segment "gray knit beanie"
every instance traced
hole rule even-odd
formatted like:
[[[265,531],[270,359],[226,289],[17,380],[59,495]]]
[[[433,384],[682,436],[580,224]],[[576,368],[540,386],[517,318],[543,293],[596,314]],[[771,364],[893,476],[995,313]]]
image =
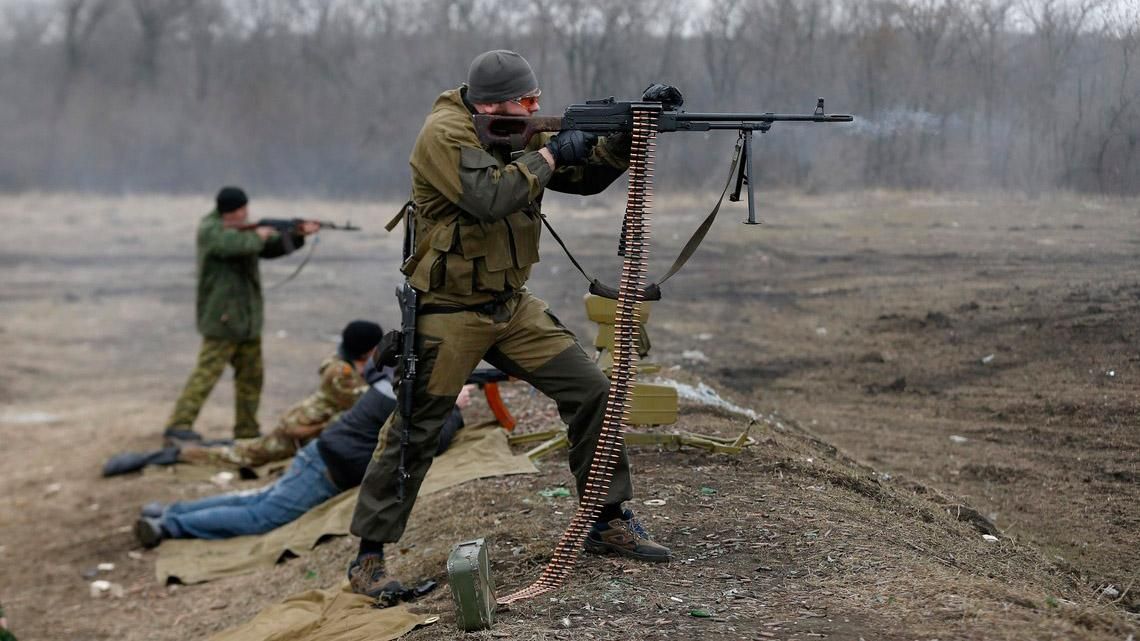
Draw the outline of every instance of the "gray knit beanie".
[[[518,53],[506,50],[493,50],[478,55],[472,62],[469,69],[467,98],[472,102],[490,104],[514,99],[538,89],[538,81],[529,63]]]

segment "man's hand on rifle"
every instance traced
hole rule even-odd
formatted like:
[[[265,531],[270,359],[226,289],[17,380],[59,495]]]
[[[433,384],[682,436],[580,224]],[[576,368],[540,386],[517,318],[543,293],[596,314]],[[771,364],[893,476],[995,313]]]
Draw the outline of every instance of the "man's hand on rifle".
[[[320,223],[316,221],[305,220],[296,226],[296,231],[302,235],[307,236],[314,234],[320,231],[321,227]]]
[[[589,157],[598,138],[595,134],[577,130],[563,130],[551,138],[545,147],[551,157],[555,168],[566,165],[583,165]]]
[[[262,241],[267,241],[269,238],[277,233],[275,227],[262,225],[254,228],[254,231]]]
[[[669,85],[657,83],[652,83],[643,93],[642,100],[650,102],[661,102],[664,109],[674,110],[682,106],[684,102],[681,92],[675,87]]]

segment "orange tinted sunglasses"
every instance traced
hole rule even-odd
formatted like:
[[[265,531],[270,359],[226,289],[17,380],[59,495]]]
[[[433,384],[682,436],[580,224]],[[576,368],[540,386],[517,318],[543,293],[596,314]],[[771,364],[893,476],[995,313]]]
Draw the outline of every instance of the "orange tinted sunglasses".
[[[541,94],[541,90],[537,92],[510,100],[510,102],[513,102],[527,109],[537,109],[539,106],[539,98]]]

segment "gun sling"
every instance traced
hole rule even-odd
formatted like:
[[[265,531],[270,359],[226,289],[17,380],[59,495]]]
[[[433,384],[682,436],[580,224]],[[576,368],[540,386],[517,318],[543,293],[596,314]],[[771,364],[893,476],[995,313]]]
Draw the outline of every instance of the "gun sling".
[[[729,177],[716,204],[690,237],[669,269],[661,279],[646,286],[642,292],[640,299],[649,301],[660,300],[661,296],[660,286],[679,271],[691,257],[704,239],[716,218],[726,195],[736,176],[737,165],[741,158],[744,140],[742,135],[736,144],[729,172]],[[566,244],[548,221],[546,216],[542,215],[541,220],[575,267],[590,283],[589,292],[615,301],[619,290],[589,275],[570,251]]]

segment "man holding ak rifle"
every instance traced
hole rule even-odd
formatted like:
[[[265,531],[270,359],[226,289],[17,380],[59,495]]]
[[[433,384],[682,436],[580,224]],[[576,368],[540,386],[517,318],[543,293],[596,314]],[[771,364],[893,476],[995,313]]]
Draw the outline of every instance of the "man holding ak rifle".
[[[260,258],[274,258],[288,254],[304,244],[304,237],[318,232],[322,224],[314,221],[300,221],[289,233],[281,233],[272,226],[252,226],[247,223],[249,210],[246,193],[238,187],[223,187],[216,196],[216,208],[201,220],[197,234],[198,287],[197,292],[197,328],[203,339],[196,366],[186,383],[163,434],[169,444],[202,440],[192,427],[203,404],[228,363],[234,368],[235,406],[234,438],[258,437],[260,433],[256,416],[263,382],[263,367],[260,336],[263,323],[263,301],[258,262]]]
[[[524,288],[532,265],[539,261],[540,207],[544,189],[584,195],[600,193],[627,169],[630,147],[628,133],[599,138],[577,129],[534,136],[518,157],[502,146],[485,147],[477,136],[472,117],[477,114],[528,116],[538,111],[540,91],[531,66],[517,53],[499,50],[481,54],[471,63],[466,84],[438,96],[411,152],[413,207],[410,254],[401,269],[410,284],[404,295],[419,302],[403,316],[414,320],[414,368],[411,377],[404,361],[399,372],[409,382],[411,422],[394,413],[382,431],[362,485],[350,531],[361,538],[360,551],[347,572],[354,592],[377,597],[391,587],[385,579],[383,545],[399,541],[422,481],[431,464],[441,427],[471,371],[483,359],[511,376],[523,379],[556,401],[562,419],[568,424],[569,462],[581,498],[602,424],[610,381],[544,303]],[[629,462],[622,448],[602,514],[587,537],[586,550],[597,553],[612,552],[647,561],[668,561],[671,551],[654,542],[622,502],[633,498]],[[677,95],[676,88],[659,86]]]

